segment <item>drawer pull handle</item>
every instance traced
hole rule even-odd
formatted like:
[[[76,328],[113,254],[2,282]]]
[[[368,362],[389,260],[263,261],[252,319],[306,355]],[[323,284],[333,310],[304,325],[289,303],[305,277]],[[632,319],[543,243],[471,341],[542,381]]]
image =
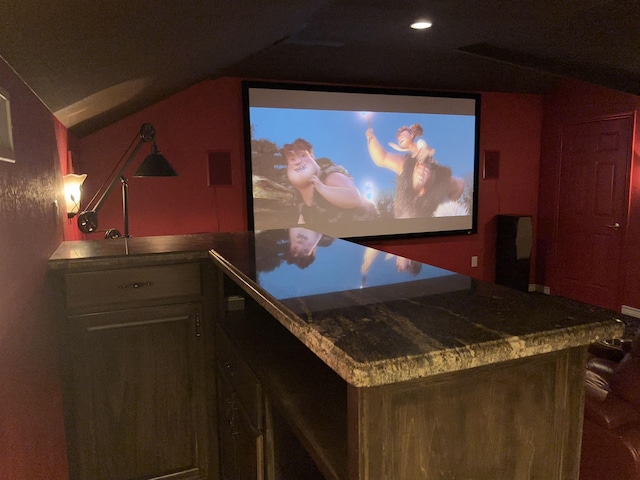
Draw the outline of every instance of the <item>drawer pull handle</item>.
[[[152,286],[154,282],[133,282],[135,283],[126,284],[122,284],[118,287],[121,289],[126,289],[131,288],[136,289],[141,288],[147,286]]]
[[[196,313],[195,316],[195,326],[196,330],[195,334],[197,338],[201,337],[202,332],[200,316],[199,313]]]

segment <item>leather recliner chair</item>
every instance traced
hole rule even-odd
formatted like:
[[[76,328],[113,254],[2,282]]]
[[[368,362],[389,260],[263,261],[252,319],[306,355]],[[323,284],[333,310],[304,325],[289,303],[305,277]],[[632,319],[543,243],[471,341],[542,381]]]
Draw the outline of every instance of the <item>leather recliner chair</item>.
[[[640,480],[640,335],[622,349],[601,347],[590,348],[590,353],[594,356],[588,360],[587,365],[585,389],[585,404],[580,469],[580,480]]]

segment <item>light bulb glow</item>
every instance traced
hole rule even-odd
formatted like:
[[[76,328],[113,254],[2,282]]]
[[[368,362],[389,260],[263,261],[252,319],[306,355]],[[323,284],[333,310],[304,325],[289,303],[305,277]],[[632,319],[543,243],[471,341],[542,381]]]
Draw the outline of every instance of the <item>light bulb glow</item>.
[[[69,174],[64,176],[64,195],[66,203],[68,217],[71,218],[77,214],[80,208],[81,196],[81,187],[87,176],[86,174]]]
[[[433,24],[429,21],[425,20],[420,20],[411,24],[411,28],[418,30],[422,30],[430,28]]]

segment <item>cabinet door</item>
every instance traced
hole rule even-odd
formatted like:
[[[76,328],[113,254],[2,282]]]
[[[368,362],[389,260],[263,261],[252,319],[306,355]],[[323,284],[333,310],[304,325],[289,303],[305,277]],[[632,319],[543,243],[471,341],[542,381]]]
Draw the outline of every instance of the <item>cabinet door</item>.
[[[70,402],[66,414],[69,430],[70,470],[72,479],[110,480],[145,479],[182,480],[207,478],[207,425],[203,397],[203,349],[199,332],[202,309],[201,304],[180,304],[68,317],[68,374],[72,377],[65,382]]]
[[[220,455],[220,470],[221,480],[264,480],[264,460],[263,435],[260,429],[253,426],[224,370],[218,368],[217,376],[218,394],[218,415]]]
[[[236,455],[236,480],[264,480],[264,461],[263,436],[261,431],[252,426],[245,411],[239,408],[236,417],[236,427],[234,440]]]
[[[220,475],[221,480],[235,480],[236,475],[235,470],[235,452],[234,439],[236,432],[236,423],[235,418],[237,414],[237,402],[236,395],[232,388],[230,383],[222,372],[218,371],[216,375],[217,385],[217,404]]]

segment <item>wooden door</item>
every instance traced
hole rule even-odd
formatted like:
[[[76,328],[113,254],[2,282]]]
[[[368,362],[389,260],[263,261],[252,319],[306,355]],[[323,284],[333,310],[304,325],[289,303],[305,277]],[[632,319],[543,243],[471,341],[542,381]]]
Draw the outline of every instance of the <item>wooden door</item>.
[[[626,220],[628,166],[630,161],[633,120],[631,114],[614,118],[597,120],[567,125],[563,129],[562,140],[559,207],[557,237],[557,276],[552,288],[552,293],[612,309],[619,310],[619,287],[621,248]]]
[[[130,480],[147,479],[204,480],[208,476],[206,416],[202,400],[202,349],[197,332],[202,306],[198,304],[179,304],[73,316],[68,317],[71,352],[70,378],[67,383],[69,392],[68,414],[71,479],[77,480]]]

